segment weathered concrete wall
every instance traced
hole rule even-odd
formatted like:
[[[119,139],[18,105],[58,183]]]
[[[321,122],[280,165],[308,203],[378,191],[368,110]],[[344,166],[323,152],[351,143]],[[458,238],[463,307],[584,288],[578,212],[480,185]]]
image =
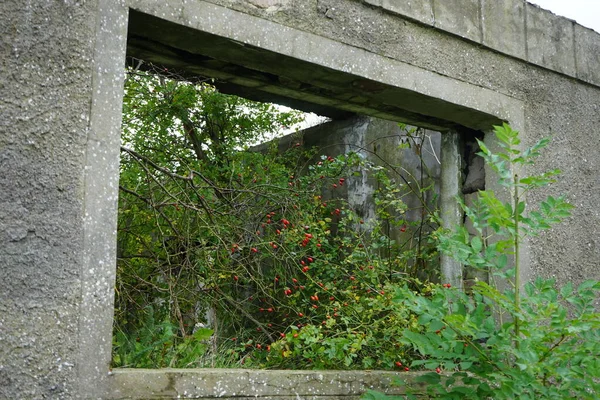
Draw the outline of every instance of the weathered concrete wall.
[[[36,3],[4,0],[0,5],[0,57],[2,68],[0,80],[0,170],[0,268],[3,278],[0,282],[0,399],[77,398],[100,398],[110,359],[111,326],[114,271],[114,241],[118,172],[118,149],[126,23],[124,7],[113,4],[77,1]]]
[[[0,5],[0,58],[2,73],[0,79],[0,170],[0,268],[3,277],[0,281],[0,398],[68,398],[78,392],[76,370],[79,348],[79,312],[81,299],[84,196],[84,171],[92,92],[93,50],[97,10],[96,1],[77,4],[59,3],[25,3],[18,1],[3,1]]]
[[[289,148],[288,142],[301,138],[302,145],[308,149],[316,148],[318,156],[322,155],[335,156],[352,152],[359,153],[363,158],[376,165],[386,166],[397,171],[390,177],[405,188],[403,200],[407,206],[406,218],[413,222],[420,221],[422,214],[422,202],[415,193],[419,191],[421,183],[427,186],[433,182],[433,191],[423,194],[425,202],[435,209],[434,198],[439,195],[441,167],[440,162],[440,151],[441,133],[424,129],[423,134],[416,134],[410,140],[396,122],[362,116],[358,116],[345,120],[328,122],[280,139],[280,147]],[[360,176],[348,177],[344,186],[336,188],[335,193],[327,193],[326,198],[337,196],[347,200],[349,205],[368,223],[375,215],[373,196],[377,185],[374,178],[363,172]],[[413,144],[408,148],[400,148],[405,144]]]
[[[332,105],[392,118],[404,108],[411,119],[423,118],[433,125],[448,121],[478,128],[495,119],[506,119],[523,132],[524,145],[532,144],[541,137],[553,135],[554,143],[531,171],[536,172],[559,166],[564,172],[560,182],[529,199],[534,202],[547,194],[566,194],[577,208],[567,224],[530,241],[531,275],[556,276],[563,282],[600,277],[600,213],[597,208],[600,164],[600,135],[595,134],[600,123],[600,35],[519,0],[444,1],[426,0],[408,2],[341,0],[183,0],[75,1],[36,3],[7,0],[0,3],[0,57],[3,73],[0,79],[0,169],[0,265],[3,275],[0,285],[0,398],[105,398],[109,357],[116,212],[118,137],[121,100],[119,94],[126,39],[127,6],[219,36],[249,54],[260,48],[287,57],[286,69],[303,60],[319,67],[303,78],[310,80],[316,70],[343,71],[348,81],[328,82],[337,97]],[[352,94],[344,97],[343,85],[357,83]],[[307,91],[308,101],[325,101],[328,95],[313,96]],[[271,67],[257,59],[256,68],[268,73]]]

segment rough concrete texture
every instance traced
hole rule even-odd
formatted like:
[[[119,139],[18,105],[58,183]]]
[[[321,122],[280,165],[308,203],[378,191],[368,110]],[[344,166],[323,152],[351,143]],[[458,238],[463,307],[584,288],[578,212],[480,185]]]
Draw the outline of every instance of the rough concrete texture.
[[[34,4],[17,1],[5,1],[0,4],[0,58],[3,72],[0,84],[2,118],[0,124],[0,243],[0,266],[3,276],[0,285],[0,399],[75,398],[100,397],[95,390],[106,374],[110,355],[112,302],[114,271],[115,212],[118,163],[118,134],[121,89],[104,94],[104,83],[113,81],[112,72],[123,64],[124,44],[118,61],[106,56],[95,47],[102,42],[115,50],[114,34],[121,32],[121,41],[125,40],[126,22],[104,17],[98,27],[102,12],[95,1]],[[105,146],[106,136],[112,133],[113,137],[108,150]]]
[[[518,0],[482,0],[482,44],[446,32],[444,28],[403,13],[394,2],[331,1],[281,0],[275,8],[259,0],[266,8],[245,0],[131,0],[128,5],[172,22],[208,32],[225,47],[214,54],[230,64],[238,61],[252,74],[277,80],[289,70],[291,79],[306,65],[312,65],[311,76],[278,94],[300,97],[304,83],[306,103],[336,99],[332,107],[394,119],[422,119],[423,124],[457,123],[484,130],[491,120],[505,119],[522,131],[524,147],[550,134],[554,142],[529,172],[536,173],[559,167],[564,171],[558,183],[540,192],[532,192],[527,201],[533,205],[546,196],[564,194],[577,207],[569,221],[529,242],[529,276],[555,277],[561,282],[600,279],[600,212],[598,208],[600,157],[600,90],[598,78],[598,34],[575,27],[573,57],[578,57],[574,76],[569,60],[564,70],[552,71],[567,52],[562,46],[550,46],[545,30],[533,44],[557,53],[536,55],[541,67],[527,61],[524,3]],[[3,73],[0,79],[0,266],[4,275],[0,285],[0,398],[102,398],[103,379],[108,373],[106,362],[110,349],[110,288],[114,273],[114,237],[116,186],[116,129],[119,119],[118,68],[124,62],[118,55],[125,44],[125,10],[119,1],[75,1],[35,3],[7,0],[0,2],[0,57]],[[427,9],[430,0],[413,1],[414,10]],[[321,72],[332,78],[321,85],[314,74]],[[172,47],[172,59],[191,55]],[[250,76],[241,76],[236,84],[257,82]],[[170,31],[159,31],[157,39],[169,38]],[[191,57],[187,62],[191,66],[203,58]],[[330,89],[314,95],[309,88]],[[186,50],[204,49],[203,42]],[[487,177],[486,188],[494,183]]]
[[[79,347],[79,317],[83,239],[83,206],[85,151],[91,99],[92,55],[97,6],[95,1],[80,3],[28,3],[8,0],[0,3],[0,63],[2,73],[0,77],[0,190],[0,268],[2,275],[0,282],[0,399],[69,398],[77,393],[77,362]]]
[[[583,67],[579,67],[575,60],[577,49],[581,47],[577,37],[573,38],[573,30],[582,27],[570,19],[555,15],[548,11],[522,0],[435,0],[403,3],[380,0],[363,0],[365,3],[379,7],[387,11],[443,30],[484,45],[495,50],[574,77],[579,77],[600,85],[600,80],[585,75],[588,67],[584,66],[597,60],[597,54],[589,54],[579,53],[582,58]],[[433,13],[431,21],[427,16],[430,6]],[[413,4],[418,2],[419,6]]]
[[[208,57],[226,61],[227,65],[217,70],[204,66],[198,72],[213,74],[234,84],[249,86],[258,91],[297,98],[301,97],[311,102],[386,119],[401,119],[408,123],[417,122],[422,126],[445,130],[458,125],[481,129],[499,121],[498,117],[517,119],[522,112],[520,103],[511,98],[459,80],[448,80],[445,76],[414,68],[409,62],[400,62],[364,49],[345,45],[342,41],[288,28],[284,25],[269,23],[259,18],[201,2],[186,4],[183,12],[173,14],[172,23],[140,13],[132,13],[129,31],[136,44],[128,48],[136,57],[143,58],[181,70],[188,68],[192,71]],[[342,0],[339,5],[334,3],[339,20],[318,14],[327,21],[335,21],[340,30],[335,35],[343,33],[349,23],[362,22],[363,16],[356,17],[357,10],[347,10]],[[255,71],[240,79],[224,76],[233,63]],[[159,11],[159,15],[169,16],[153,3],[136,3],[136,8],[147,13]],[[265,17],[275,17],[296,11],[294,6],[273,15],[264,12]],[[216,17],[228,21],[225,25],[211,24]],[[379,22],[364,21],[368,27]],[[201,26],[208,33],[198,32]],[[343,15],[347,11],[353,12],[351,16]],[[246,10],[256,12],[256,7]],[[389,33],[384,30],[381,38]]]
[[[404,1],[404,2],[392,0],[364,0],[365,3],[371,5],[379,7],[391,12],[399,14],[417,21],[425,23],[430,25],[434,23],[434,17],[432,5],[430,1],[420,1],[416,0],[410,1]]]
[[[523,59],[527,58],[526,57],[525,3],[521,0],[505,0],[501,1],[493,0],[482,0],[482,43],[487,46],[503,53]]]
[[[575,24],[575,52],[577,68],[577,77],[585,81],[592,82],[600,82],[600,68],[598,67],[600,64],[600,40],[598,40],[598,33],[595,31],[585,27]]]
[[[574,44],[574,25],[573,21],[555,15],[549,11],[545,10],[528,3],[526,12],[527,30],[527,38],[528,60],[534,63],[572,76],[576,76],[575,54],[573,46]]]
[[[159,370],[130,370],[120,369],[113,371],[111,376],[113,391],[110,397],[116,399],[146,399],[191,398],[209,399],[224,398],[247,399],[257,398],[262,399],[344,400],[357,399],[368,389],[376,389],[391,394],[399,395],[405,393],[404,388],[391,384],[397,376],[412,382],[418,374],[410,372],[400,373],[377,371],[274,371],[218,369],[196,370],[167,369]],[[413,384],[416,388],[420,384]]]

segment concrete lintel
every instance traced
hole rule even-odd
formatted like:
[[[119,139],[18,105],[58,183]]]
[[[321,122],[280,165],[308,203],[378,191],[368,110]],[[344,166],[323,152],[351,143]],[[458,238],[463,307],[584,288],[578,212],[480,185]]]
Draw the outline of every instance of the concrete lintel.
[[[526,16],[527,42],[527,49],[528,61],[571,76],[576,76],[574,42],[574,22],[568,19],[556,15],[549,11],[532,4],[527,3]]]
[[[476,121],[475,115],[482,113],[498,120],[511,120],[521,109],[521,101],[505,95],[462,81],[451,78],[359,48],[252,16],[236,11],[201,1],[185,3],[182,8],[179,2],[170,3],[156,0],[137,0],[132,2],[132,6],[139,11],[160,17],[169,21],[233,41],[241,46],[251,46],[315,65],[404,90],[437,101],[436,108],[420,102],[411,102],[399,97],[397,101],[404,101],[404,107],[413,107],[410,112],[439,118],[476,129],[487,129],[486,121]],[[266,65],[252,65],[253,68],[265,70],[272,66]]]
[[[273,370],[223,369],[166,369],[156,370],[134,369],[117,369],[112,372],[110,379],[112,386],[111,399],[189,398],[209,399],[222,398],[249,399],[253,398],[266,399],[327,399],[356,398],[361,395],[368,389],[374,389],[397,395],[405,394],[405,387],[392,384],[397,377],[412,381],[415,388],[423,385],[413,381],[422,373],[404,372],[400,373],[387,371],[307,371]]]

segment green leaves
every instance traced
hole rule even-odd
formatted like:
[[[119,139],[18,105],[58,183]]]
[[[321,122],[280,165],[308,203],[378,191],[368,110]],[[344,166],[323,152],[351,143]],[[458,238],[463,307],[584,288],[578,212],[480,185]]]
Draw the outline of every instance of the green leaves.
[[[397,301],[418,315],[422,332],[404,331],[402,341],[420,352],[423,358],[412,363],[430,369],[436,364],[444,366],[444,370],[469,371],[459,379],[444,380],[428,372],[420,380],[428,384],[428,394],[435,398],[554,399],[573,398],[592,399],[600,388],[597,378],[600,374],[600,316],[593,307],[600,294],[600,282],[586,281],[574,289],[571,283],[557,290],[554,280],[537,279],[524,285],[524,294],[520,294],[520,283],[516,279],[513,287],[502,291],[486,282],[478,281],[471,288],[471,296],[447,288],[435,290],[426,297],[408,293],[398,293]],[[462,206],[474,229],[470,233],[463,226],[451,231],[439,231],[438,249],[466,265],[490,271],[496,269],[503,278],[519,277],[519,240],[528,235],[536,235],[569,217],[572,206],[562,197],[549,196],[536,207],[531,207],[523,197],[526,192],[551,184],[560,171],[555,169],[542,174],[520,178],[515,175],[515,170],[532,164],[550,140],[542,139],[525,151],[518,149],[521,143],[517,132],[505,124],[494,128],[500,151],[496,153],[480,142],[481,154],[490,168],[499,175],[500,184],[508,190],[508,201],[500,200],[493,191],[481,191],[471,204]],[[516,266],[508,266],[508,256],[514,256]]]

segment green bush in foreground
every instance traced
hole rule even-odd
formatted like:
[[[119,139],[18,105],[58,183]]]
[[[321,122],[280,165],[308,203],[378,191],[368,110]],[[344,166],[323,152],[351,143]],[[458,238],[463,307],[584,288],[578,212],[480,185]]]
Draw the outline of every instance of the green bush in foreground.
[[[412,361],[412,366],[430,370],[416,380],[426,383],[426,393],[419,393],[415,390],[406,398],[420,397],[448,399],[596,399],[600,390],[600,315],[593,306],[600,293],[600,282],[587,281],[575,288],[570,283],[558,289],[554,281],[539,278],[522,286],[519,281],[519,242],[528,235],[535,235],[569,215],[570,205],[561,198],[548,197],[538,208],[528,211],[523,196],[530,190],[550,184],[558,171],[522,178],[512,172],[516,167],[530,164],[548,142],[544,139],[522,153],[517,148],[520,142],[517,132],[505,124],[495,130],[502,151],[494,154],[481,142],[481,155],[500,178],[499,183],[511,192],[511,202],[501,202],[492,191],[483,191],[473,206],[462,206],[479,234],[471,238],[464,228],[440,234],[439,249],[472,267],[485,269],[505,282],[513,283],[504,291],[483,282],[476,283],[469,295],[444,285],[433,290],[430,297],[416,294],[406,288],[397,290],[395,298],[396,305],[418,315],[421,332],[404,329],[401,342],[414,348],[423,358]],[[362,398],[373,400],[394,398],[370,391]]]

